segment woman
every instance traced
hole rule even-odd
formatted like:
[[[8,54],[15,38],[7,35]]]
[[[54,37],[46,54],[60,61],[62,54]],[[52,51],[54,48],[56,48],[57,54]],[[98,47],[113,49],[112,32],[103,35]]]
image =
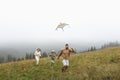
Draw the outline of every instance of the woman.
[[[36,64],[37,66],[39,64],[39,60],[41,56],[41,49],[39,48],[35,51],[34,56],[35,54]]]

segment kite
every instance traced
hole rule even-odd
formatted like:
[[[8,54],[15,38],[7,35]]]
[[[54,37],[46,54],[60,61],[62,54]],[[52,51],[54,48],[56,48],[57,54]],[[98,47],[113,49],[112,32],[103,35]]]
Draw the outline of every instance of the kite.
[[[68,25],[70,25],[65,23],[61,23],[57,26],[56,30],[59,28],[61,28],[64,32],[63,28]]]

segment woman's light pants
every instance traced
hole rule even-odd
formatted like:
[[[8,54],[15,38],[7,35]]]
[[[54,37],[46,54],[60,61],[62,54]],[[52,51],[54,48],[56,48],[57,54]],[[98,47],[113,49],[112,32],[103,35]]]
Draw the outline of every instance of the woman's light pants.
[[[39,56],[35,56],[36,61],[36,65],[40,64],[39,63],[40,57]]]

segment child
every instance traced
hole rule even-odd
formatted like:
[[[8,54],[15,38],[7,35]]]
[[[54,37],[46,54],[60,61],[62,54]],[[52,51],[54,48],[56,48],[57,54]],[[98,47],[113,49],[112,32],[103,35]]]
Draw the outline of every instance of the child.
[[[52,50],[50,55],[49,56],[51,60],[51,63],[50,66],[52,70],[53,68],[55,61],[56,54],[54,50]]]

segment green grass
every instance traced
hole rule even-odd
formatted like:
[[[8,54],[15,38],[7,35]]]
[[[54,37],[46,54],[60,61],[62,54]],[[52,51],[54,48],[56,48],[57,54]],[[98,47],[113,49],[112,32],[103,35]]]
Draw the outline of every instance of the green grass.
[[[70,58],[70,65],[67,71],[64,73],[61,72],[62,63],[61,62],[61,58],[60,60],[56,60],[54,67],[54,70],[50,69],[50,59],[48,58],[42,58],[40,61],[40,63],[37,67],[35,64],[35,60],[28,60],[16,62],[13,62],[0,64],[0,80],[120,80],[120,47],[115,47],[113,48],[109,48],[101,50],[91,52],[81,53],[83,54],[72,55]]]

